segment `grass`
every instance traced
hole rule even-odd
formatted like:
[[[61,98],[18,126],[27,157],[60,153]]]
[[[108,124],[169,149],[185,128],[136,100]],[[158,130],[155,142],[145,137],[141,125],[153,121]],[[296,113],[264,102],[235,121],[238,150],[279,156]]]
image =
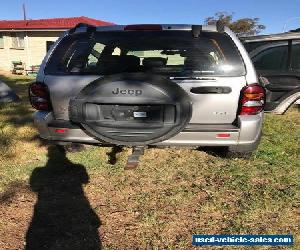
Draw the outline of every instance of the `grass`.
[[[296,242],[300,241],[300,170],[299,147],[300,131],[299,127],[300,111],[293,109],[283,116],[266,114],[262,141],[256,153],[248,160],[235,158],[226,159],[200,151],[188,149],[148,149],[142,159],[140,166],[135,171],[123,171],[129,148],[117,154],[117,161],[115,165],[108,164],[108,154],[112,148],[89,147],[83,152],[64,153],[51,146],[42,144],[37,138],[37,133],[31,122],[32,110],[26,99],[26,90],[30,79],[20,77],[16,78],[1,76],[3,80],[16,90],[21,97],[21,103],[1,105],[0,113],[0,249],[21,249],[26,244],[28,249],[117,249],[191,249],[191,237],[193,233],[210,234],[293,234]],[[294,249],[300,249],[300,244],[296,243]],[[242,249],[230,247],[221,249]],[[268,249],[268,247],[258,247],[257,249]]]

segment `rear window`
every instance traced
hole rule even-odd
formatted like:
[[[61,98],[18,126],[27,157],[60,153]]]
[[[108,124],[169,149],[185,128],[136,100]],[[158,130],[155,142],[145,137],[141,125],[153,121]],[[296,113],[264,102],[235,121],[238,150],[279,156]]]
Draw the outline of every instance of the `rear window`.
[[[73,34],[63,39],[52,55],[46,67],[45,74],[61,75],[69,74],[79,75],[92,74],[107,75],[119,73],[136,72],[151,72],[164,75],[173,76],[207,75],[212,76],[239,76],[245,74],[245,68],[241,57],[231,38],[225,34],[213,32],[203,32],[198,38],[194,38],[191,32],[183,31],[113,31],[111,32],[98,32],[92,35],[82,34]]]

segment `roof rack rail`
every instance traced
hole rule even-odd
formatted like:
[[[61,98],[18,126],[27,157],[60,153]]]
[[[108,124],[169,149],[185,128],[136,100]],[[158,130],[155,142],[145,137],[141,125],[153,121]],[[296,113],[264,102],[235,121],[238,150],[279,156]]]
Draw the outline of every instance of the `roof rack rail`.
[[[225,29],[225,25],[219,20],[216,22],[216,28],[218,32],[223,33]]]
[[[75,32],[78,28],[87,28],[87,32],[94,32],[96,30],[96,26],[90,24],[84,23],[78,23],[74,28],[70,29],[69,33],[71,34]]]

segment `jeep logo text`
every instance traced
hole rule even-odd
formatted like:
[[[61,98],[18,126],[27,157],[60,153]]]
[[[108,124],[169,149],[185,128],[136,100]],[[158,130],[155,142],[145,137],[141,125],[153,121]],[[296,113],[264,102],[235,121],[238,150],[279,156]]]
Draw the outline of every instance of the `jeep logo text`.
[[[142,90],[134,89],[121,89],[117,88],[113,90],[112,93],[112,94],[119,95],[117,94],[126,95],[133,95],[137,96],[142,95]]]

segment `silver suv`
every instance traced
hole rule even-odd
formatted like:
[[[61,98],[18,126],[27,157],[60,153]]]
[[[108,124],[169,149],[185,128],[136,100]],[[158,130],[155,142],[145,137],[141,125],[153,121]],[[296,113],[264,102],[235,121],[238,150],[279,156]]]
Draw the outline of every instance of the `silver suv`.
[[[260,84],[251,61],[243,46],[232,31],[221,25],[137,25],[98,27],[81,24],[65,33],[55,44],[44,59],[35,82],[31,84],[29,91],[31,105],[39,111],[34,113],[34,121],[41,138],[59,143],[79,143],[104,145],[126,145],[135,147],[154,146],[164,146],[197,147],[206,146],[223,147],[234,152],[250,152],[256,149],[261,136],[265,90]]]

